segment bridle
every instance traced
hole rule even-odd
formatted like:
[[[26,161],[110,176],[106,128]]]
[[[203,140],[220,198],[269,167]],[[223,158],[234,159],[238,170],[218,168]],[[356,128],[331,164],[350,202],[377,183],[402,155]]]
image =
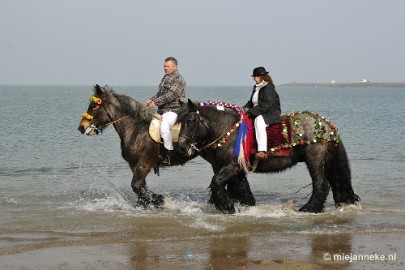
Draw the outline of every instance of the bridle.
[[[197,145],[198,144],[195,140],[195,138],[196,137],[192,136],[191,137],[181,134],[180,133],[179,138],[183,138],[189,141],[190,141],[190,147],[195,150],[195,151],[200,152],[204,149],[208,147],[210,146],[205,146],[201,148],[198,148]]]
[[[179,140],[180,142],[180,138],[186,139],[185,140],[190,142],[190,147],[194,150],[198,152],[202,151],[205,147],[199,148],[197,147],[198,143],[196,142],[195,135],[195,128],[194,131],[192,135],[191,136],[187,136],[183,134],[179,134]],[[198,110],[197,113],[198,114],[199,114]]]
[[[90,102],[93,102],[99,105],[99,108],[96,108],[96,111],[94,115],[90,115],[90,114],[86,112],[82,114],[82,119],[87,119],[90,123],[89,127],[86,130],[86,134],[87,134],[92,130],[96,131],[96,133],[101,132],[106,126],[114,124],[132,115],[127,115],[115,120],[111,120],[114,118],[108,107],[105,106],[105,103],[103,99],[95,96],[90,97]],[[93,122],[93,120],[97,115],[100,110],[100,108],[104,108],[105,111],[110,122],[107,123],[99,127],[96,126]]]

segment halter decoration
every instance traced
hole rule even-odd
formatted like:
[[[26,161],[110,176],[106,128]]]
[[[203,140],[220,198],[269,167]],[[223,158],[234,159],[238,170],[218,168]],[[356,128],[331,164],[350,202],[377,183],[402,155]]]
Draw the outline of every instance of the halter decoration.
[[[90,99],[90,101],[92,101],[100,105],[102,103],[102,99],[98,97],[94,96],[93,95]]]
[[[93,96],[89,98],[90,102],[93,102],[99,105],[102,104],[102,99],[98,97],[94,96]],[[90,114],[86,112],[82,114],[82,117],[90,121],[91,120],[95,117],[91,115]]]
[[[88,120],[92,120],[93,118],[93,116],[86,112],[82,114],[82,117]]]

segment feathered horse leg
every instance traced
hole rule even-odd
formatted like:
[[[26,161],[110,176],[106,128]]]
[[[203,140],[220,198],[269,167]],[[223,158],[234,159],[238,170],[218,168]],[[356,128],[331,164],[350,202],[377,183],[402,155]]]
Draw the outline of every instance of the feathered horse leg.
[[[138,203],[146,208],[151,204],[155,207],[159,208],[163,206],[164,202],[164,198],[161,194],[156,194],[148,190],[145,179],[147,174],[150,172],[151,168],[145,165],[147,164],[142,164],[143,166],[137,164],[133,169],[133,176],[131,186],[133,190],[138,196]]]
[[[254,206],[256,202],[254,197],[251,191],[250,186],[247,180],[246,174],[242,172],[240,172],[240,173],[233,177],[228,181],[227,188],[231,196],[231,197],[240,202],[241,205],[246,206]]]
[[[304,206],[299,209],[299,211],[308,212],[318,213],[323,212],[324,208],[324,204],[328,195],[330,188],[330,186],[327,180],[325,173],[324,163],[324,159],[318,159],[315,153],[319,155],[325,155],[324,153],[325,151],[321,145],[313,145],[306,151],[313,154],[308,156],[306,162],[310,175],[312,179],[312,194],[309,201]]]
[[[239,174],[241,170],[238,164],[230,164],[225,166],[216,174],[214,176],[210,185],[212,194],[211,195],[211,199],[217,209],[225,213],[231,214],[235,213],[234,202],[235,204],[235,199],[231,197],[230,193],[226,190],[225,186],[231,178]]]

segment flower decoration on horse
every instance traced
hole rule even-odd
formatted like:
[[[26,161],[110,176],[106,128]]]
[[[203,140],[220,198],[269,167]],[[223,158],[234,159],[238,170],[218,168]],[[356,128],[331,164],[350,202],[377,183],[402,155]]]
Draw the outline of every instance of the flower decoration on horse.
[[[99,105],[102,103],[102,99],[98,97],[94,96],[93,95],[90,99],[91,102],[94,102]]]

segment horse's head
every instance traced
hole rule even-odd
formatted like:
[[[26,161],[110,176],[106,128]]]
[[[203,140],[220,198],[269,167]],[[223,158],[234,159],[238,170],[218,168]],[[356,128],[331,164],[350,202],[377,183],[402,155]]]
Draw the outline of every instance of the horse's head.
[[[90,99],[90,103],[86,112],[82,114],[82,118],[80,122],[78,127],[79,131],[83,134],[89,135],[93,135],[97,134],[102,131],[103,128],[110,122],[110,118],[108,114],[108,110],[106,107],[106,99],[109,91],[103,90],[98,84],[94,86],[94,95]]]
[[[200,113],[200,105],[196,104],[189,100],[188,105],[189,112],[181,119],[181,127],[177,149],[178,153],[179,153],[185,156],[192,156],[199,152],[201,147],[203,147],[206,142],[208,138],[209,132],[209,123],[207,119]]]

